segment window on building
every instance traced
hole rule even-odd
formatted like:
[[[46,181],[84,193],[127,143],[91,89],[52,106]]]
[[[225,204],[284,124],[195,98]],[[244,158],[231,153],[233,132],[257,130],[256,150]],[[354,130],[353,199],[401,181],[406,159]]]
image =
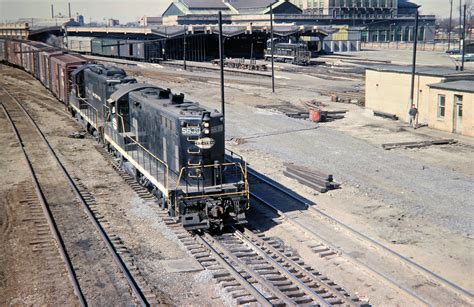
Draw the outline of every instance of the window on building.
[[[445,114],[445,108],[446,100],[445,95],[438,95],[438,118],[444,118]]]

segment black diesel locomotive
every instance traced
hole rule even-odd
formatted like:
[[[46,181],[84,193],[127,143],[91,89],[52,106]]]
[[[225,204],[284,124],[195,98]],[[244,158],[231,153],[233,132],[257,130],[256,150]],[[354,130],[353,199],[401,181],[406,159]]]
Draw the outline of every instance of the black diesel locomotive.
[[[180,219],[184,227],[191,229],[201,229],[220,228],[225,225],[246,222],[245,213],[249,206],[249,193],[247,180],[246,165],[240,158],[232,158],[230,162],[226,162],[223,122],[223,117],[217,110],[211,111],[194,102],[186,101],[183,94],[174,94],[169,90],[149,84],[137,83],[135,79],[126,76],[124,71],[117,68],[94,64],[89,64],[77,68],[72,74],[72,89],[69,101],[72,113],[84,123],[90,133],[97,134],[120,161],[122,168],[134,176],[140,184],[150,189],[161,201],[163,207],[168,209],[169,214]]]

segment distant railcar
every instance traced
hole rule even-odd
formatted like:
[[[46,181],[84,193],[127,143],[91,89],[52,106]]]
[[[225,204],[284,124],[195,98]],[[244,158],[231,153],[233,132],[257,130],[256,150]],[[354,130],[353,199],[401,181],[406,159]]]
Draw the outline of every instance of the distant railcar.
[[[120,41],[119,39],[105,38],[93,38],[91,42],[91,53],[93,54],[112,57],[119,57],[119,53]]]
[[[164,45],[162,41],[156,40],[129,40],[106,38],[78,37],[77,36],[68,36],[64,38],[64,44],[66,48],[71,51],[102,56],[122,58],[146,62],[158,62],[163,59]]]
[[[65,36],[64,39],[64,45],[67,49],[71,51],[89,54],[92,53],[92,43],[93,37],[69,36]]]
[[[290,63],[298,65],[306,65],[310,64],[311,57],[311,53],[308,49],[308,45],[305,43],[277,43],[274,39],[274,46],[273,55],[274,61]],[[267,40],[267,48],[265,51],[264,59],[267,61],[270,61],[272,57],[271,50],[271,40]]]

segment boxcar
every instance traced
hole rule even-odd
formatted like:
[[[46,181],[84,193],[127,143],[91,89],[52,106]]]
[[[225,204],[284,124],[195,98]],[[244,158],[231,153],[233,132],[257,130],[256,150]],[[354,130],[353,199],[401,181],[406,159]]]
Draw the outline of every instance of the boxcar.
[[[120,41],[119,45],[120,51],[119,55],[122,57],[141,61],[156,62],[163,58],[162,45],[161,41],[139,41],[128,40],[124,41]]]
[[[7,61],[6,45],[6,41],[4,39],[0,39],[0,61]]]
[[[64,39],[64,45],[67,46],[67,49],[73,51],[84,53],[92,53],[92,41],[93,37],[88,37],[70,36],[66,36]]]
[[[81,65],[87,63],[87,59],[79,55],[63,54],[58,55],[52,55],[50,58],[50,78],[51,82],[50,85],[50,89],[52,92],[58,99],[68,105],[69,99],[69,94],[71,87],[70,74],[71,76],[72,71]]]
[[[29,49],[27,55],[29,59],[30,67],[30,71],[33,76],[37,79],[40,80],[41,69],[40,66],[40,54],[42,50],[47,50],[51,48],[51,46],[41,42],[30,42]]]
[[[20,60],[21,65],[20,65],[25,71],[30,72],[30,59],[28,55],[30,51],[30,45],[28,41],[24,41],[20,43],[20,52],[21,62]]]
[[[6,41],[7,61],[10,63],[14,65],[22,67],[22,61],[21,50],[22,50],[20,41],[8,40]]]
[[[119,51],[120,57],[134,59],[142,59],[138,57],[137,56],[137,50],[139,45],[143,45],[143,41],[129,40],[123,40],[119,42]]]
[[[58,48],[54,49],[52,48],[40,52],[39,56],[40,64],[40,77],[39,79],[43,84],[46,88],[50,89],[51,77],[50,58],[55,55],[60,55],[65,53],[60,49]]]
[[[116,39],[104,38],[94,38],[91,43],[92,47],[92,54],[102,55],[104,56],[119,57],[120,55],[120,50],[119,48],[120,44],[120,40]]]

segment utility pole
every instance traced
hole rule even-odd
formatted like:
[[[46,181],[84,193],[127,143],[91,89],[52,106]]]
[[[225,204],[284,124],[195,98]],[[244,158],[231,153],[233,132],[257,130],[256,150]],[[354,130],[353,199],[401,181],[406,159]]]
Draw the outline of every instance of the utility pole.
[[[448,31],[448,48],[446,49],[450,50],[451,40],[452,23],[452,12],[453,4],[453,0],[450,0],[450,15]]]
[[[419,12],[418,10],[420,6],[417,7],[417,8],[415,20],[415,31],[414,36],[413,51],[412,70],[411,83],[410,100],[410,104],[409,108],[410,108],[414,101],[414,86],[415,82],[416,64],[417,45],[418,39],[418,32]]]
[[[461,67],[461,71],[464,71],[465,55],[465,46],[466,26],[466,14],[467,6],[468,5],[464,4],[464,17],[462,31],[462,58]]]
[[[219,11],[218,19],[219,25],[219,48],[220,70],[221,92],[221,111],[223,118],[223,122],[224,134],[225,132],[225,105],[224,84],[224,51],[223,40],[222,19],[222,13],[223,12]]]
[[[272,79],[272,93],[275,93],[275,85],[274,66],[274,46],[273,27],[273,2],[270,6],[270,22],[271,40],[271,61]]]
[[[187,70],[186,59],[186,52],[187,42],[186,38],[187,34],[187,28],[185,24],[184,29],[183,46],[183,62],[184,70]]]
[[[51,4],[51,17],[53,20],[54,16],[54,6],[55,5]]]
[[[68,8],[69,18],[71,18],[71,5],[69,1],[68,3]]]

